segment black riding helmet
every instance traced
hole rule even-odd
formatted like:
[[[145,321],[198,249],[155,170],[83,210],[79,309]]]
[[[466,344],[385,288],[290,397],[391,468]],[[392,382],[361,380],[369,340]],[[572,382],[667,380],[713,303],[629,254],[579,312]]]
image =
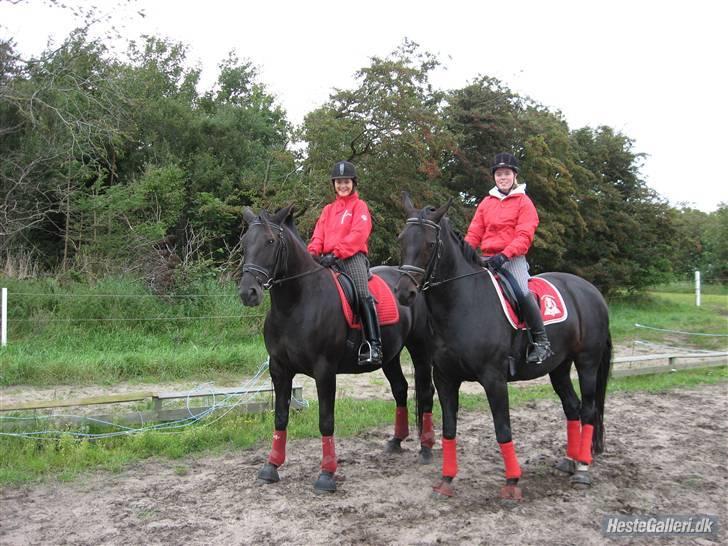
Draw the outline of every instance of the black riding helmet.
[[[517,175],[519,171],[519,165],[517,160],[512,154],[508,153],[500,153],[495,156],[495,159],[491,167],[491,174],[494,175],[496,170],[500,168],[508,168],[514,171]]]
[[[348,161],[338,161],[333,167],[331,173],[331,180],[332,182],[337,179],[352,179],[356,185],[357,179],[356,170],[354,164]]]

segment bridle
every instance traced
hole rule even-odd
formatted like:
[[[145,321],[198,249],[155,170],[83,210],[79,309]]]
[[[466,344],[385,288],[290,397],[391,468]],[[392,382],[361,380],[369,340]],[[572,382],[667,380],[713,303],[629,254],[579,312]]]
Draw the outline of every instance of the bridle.
[[[405,264],[401,265],[398,269],[401,275],[409,277],[415,285],[417,290],[423,292],[446,283],[456,280],[484,273],[487,270],[483,267],[476,271],[441,280],[442,281],[435,281],[437,266],[442,255],[443,244],[441,236],[441,226],[437,223],[422,217],[411,217],[406,220],[406,225],[417,225],[434,229],[436,233],[436,249],[431,254],[425,269],[413,265]],[[421,276],[419,283],[413,274],[417,274]]]
[[[422,268],[412,265],[406,264],[402,264],[398,269],[401,274],[410,278],[415,285],[418,291],[426,291],[433,285],[431,281],[433,277],[435,269],[441,256],[442,248],[442,241],[440,235],[440,225],[437,223],[422,217],[411,217],[406,220],[406,225],[420,225],[418,226],[434,229],[436,234],[436,239],[435,248],[429,258],[426,268]],[[420,282],[415,278],[414,273],[421,276]]]
[[[288,246],[286,238],[284,236],[284,230],[283,226],[272,222],[264,221],[258,219],[249,224],[249,229],[255,226],[266,226],[277,232],[278,242],[275,252],[272,272],[268,269],[256,264],[244,263],[242,267],[242,275],[249,272],[263,288],[267,290],[279,284],[314,273],[326,268],[319,266],[313,269],[291,276],[280,278],[278,277],[288,258]]]

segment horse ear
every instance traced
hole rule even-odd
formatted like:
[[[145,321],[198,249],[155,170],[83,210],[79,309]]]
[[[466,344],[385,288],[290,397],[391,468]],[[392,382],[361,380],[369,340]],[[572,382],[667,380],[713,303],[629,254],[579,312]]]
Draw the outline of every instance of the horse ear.
[[[402,193],[402,198],[403,206],[406,212],[408,217],[411,217],[415,215],[417,211],[413,204],[410,196],[408,192],[404,191]]]
[[[256,219],[256,215],[255,214],[250,208],[250,207],[245,206],[243,210],[243,218],[246,223],[250,224]]]
[[[437,223],[441,222],[440,221],[445,215],[452,203],[452,196],[446,204],[442,206],[438,209],[436,209],[432,216],[431,220]]]
[[[280,225],[284,224],[291,216],[294,209],[294,204],[290,204],[289,206],[281,208],[275,214],[272,219],[273,222]]]

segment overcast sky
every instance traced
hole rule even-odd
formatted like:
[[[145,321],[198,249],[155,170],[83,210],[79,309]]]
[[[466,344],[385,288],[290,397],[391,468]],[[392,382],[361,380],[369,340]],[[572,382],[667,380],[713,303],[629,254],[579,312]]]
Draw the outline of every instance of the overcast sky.
[[[140,0],[121,10],[124,0],[97,0],[94,4],[107,11],[113,8],[117,25],[129,39],[144,33],[164,36],[190,45],[189,60],[201,66],[206,88],[211,85],[220,63],[231,49],[258,66],[261,79],[278,98],[293,123],[300,123],[304,115],[324,102],[334,87],[352,87],[354,71],[369,64],[370,57],[388,55],[407,37],[441,58],[446,68],[433,75],[433,84],[442,89],[460,88],[478,75],[496,76],[515,91],[563,113],[570,127],[608,125],[635,140],[634,151],[647,154],[642,171],[646,183],[675,205],[684,202],[705,211],[715,210],[721,201],[728,202],[726,169],[710,169],[725,157],[728,143],[723,132],[728,126],[726,53],[728,49],[728,4],[719,0],[693,0],[688,2],[625,0],[596,1],[536,0],[430,1],[362,0],[358,2],[304,1]],[[76,24],[68,11],[50,6],[47,0],[27,0],[17,5],[0,0],[0,33],[15,40],[20,51],[27,55],[41,52],[50,36],[60,42]],[[147,17],[134,15],[141,8]],[[81,0],[67,0],[66,4],[78,4]]]

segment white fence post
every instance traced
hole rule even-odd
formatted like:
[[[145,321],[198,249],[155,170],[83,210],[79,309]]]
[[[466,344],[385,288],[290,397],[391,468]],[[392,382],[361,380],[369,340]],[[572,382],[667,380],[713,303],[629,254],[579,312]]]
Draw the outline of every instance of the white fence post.
[[[5,347],[7,344],[7,288],[3,287],[1,290],[0,305],[0,346]]]
[[[701,300],[700,271],[695,270],[695,284],[696,302],[696,306],[700,306],[701,304]]]

